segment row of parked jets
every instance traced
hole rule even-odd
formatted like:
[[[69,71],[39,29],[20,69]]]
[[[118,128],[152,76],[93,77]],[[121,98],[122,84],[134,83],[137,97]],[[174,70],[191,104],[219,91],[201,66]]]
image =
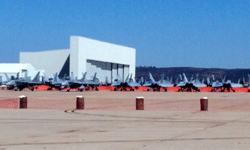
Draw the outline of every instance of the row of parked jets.
[[[42,85],[47,85],[49,86],[48,90],[52,90],[52,88],[55,88],[61,90],[67,88],[67,91],[69,91],[73,88],[77,88],[81,91],[88,88],[88,89],[97,90],[99,89],[97,88],[100,84],[99,80],[96,77],[96,72],[92,79],[86,79],[86,76],[87,72],[83,74],[83,77],[79,80],[78,81],[76,77],[75,79],[72,72],[70,79],[66,79],[66,75],[61,79],[58,77],[57,72],[54,76],[54,78],[50,79],[47,78],[46,75],[43,81],[40,81],[39,77],[40,73],[39,71],[32,80],[27,76],[27,73],[24,74],[26,75],[22,78],[23,77],[19,77],[19,73],[17,73],[17,77],[13,79],[10,79],[6,73],[5,75],[7,80],[3,82],[2,81],[2,86],[6,86],[8,90],[13,90],[17,91],[17,90],[21,91],[26,88],[28,88],[33,91],[35,88],[35,86]]]
[[[132,91],[140,86],[148,87],[148,91],[152,90],[155,91],[160,91],[162,88],[165,91],[167,91],[169,87],[180,87],[179,91],[195,91],[200,92],[199,88],[204,87],[213,87],[213,91],[218,91],[216,90],[221,89],[221,91],[225,91],[225,90],[229,91],[231,90],[235,92],[233,88],[236,87],[250,87],[250,85],[246,84],[241,84],[239,79],[238,83],[233,83],[229,80],[225,81],[225,77],[221,81],[215,80],[214,76],[212,76],[212,82],[208,76],[206,83],[203,78],[202,82],[198,78],[198,73],[195,80],[192,76],[189,81],[185,74],[179,76],[180,82],[177,77],[176,83],[173,83],[172,79],[167,78],[167,80],[164,79],[164,74],[159,81],[155,81],[151,73],[149,73],[149,80],[145,81],[142,77],[138,82],[132,79],[132,74],[128,75],[126,79],[122,80],[118,74],[117,77],[111,85],[115,87],[115,91],[124,91],[128,90]],[[2,86],[6,86],[9,90],[17,90],[21,91],[25,88],[28,88],[33,91],[35,86],[42,85],[48,85],[50,90],[54,88],[61,90],[67,88],[68,93],[73,87],[79,89],[79,91],[88,90],[98,90],[98,86],[101,85],[98,78],[96,78],[96,72],[91,79],[86,79],[87,72],[85,72],[80,80],[76,80],[78,79],[74,77],[72,72],[71,75],[68,79],[66,75],[60,79],[56,73],[53,78],[49,79],[45,76],[44,80],[40,82],[39,78],[40,72],[38,72],[35,77],[31,81],[26,72],[23,78],[19,77],[19,72],[15,79],[10,79],[7,74],[5,74],[7,81],[2,82]]]
[[[156,82],[151,73],[149,73],[149,80],[145,82],[143,78],[140,79],[138,83],[133,81],[131,77],[126,79],[125,81],[121,81],[119,75],[116,81],[115,79],[115,83],[111,85],[118,87],[114,90],[126,90],[126,88],[128,88],[133,91],[133,87],[137,87],[142,86],[149,87],[148,90],[159,91],[160,91],[162,87],[166,92],[169,87],[180,87],[179,91],[195,91],[200,92],[199,88],[206,87],[213,87],[213,91],[217,91],[220,89],[223,93],[226,89],[228,91],[232,90],[234,92],[236,91],[232,88],[239,87],[250,87],[250,85],[249,84],[245,84],[244,85],[245,81],[243,77],[243,85],[238,79],[238,83],[233,83],[229,80],[225,81],[226,77],[226,76],[221,80],[223,81],[215,80],[215,79],[213,75],[211,81],[209,77],[207,77],[207,81],[205,83],[204,78],[201,82],[198,77],[198,73],[196,76],[196,79],[193,79],[193,76],[188,80],[184,72],[183,75],[184,76],[180,75],[179,76],[180,81],[178,81],[178,77],[175,83],[173,83],[172,77],[170,80],[168,77],[166,81],[164,78],[164,74],[162,75],[160,80]]]

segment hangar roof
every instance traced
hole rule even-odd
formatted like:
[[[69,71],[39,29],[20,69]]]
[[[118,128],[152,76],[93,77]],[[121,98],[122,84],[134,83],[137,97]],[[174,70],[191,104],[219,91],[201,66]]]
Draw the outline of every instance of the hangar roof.
[[[35,68],[29,63],[0,63],[0,72],[10,73],[14,73],[18,72],[22,69]]]

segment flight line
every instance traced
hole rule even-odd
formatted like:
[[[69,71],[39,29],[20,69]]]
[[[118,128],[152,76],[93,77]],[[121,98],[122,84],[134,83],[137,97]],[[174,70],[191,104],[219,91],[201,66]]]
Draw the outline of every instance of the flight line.
[[[98,78],[96,77],[97,73],[93,74],[95,75],[89,79],[85,78],[87,73],[88,72],[82,73],[82,78],[78,79],[74,77],[73,72],[68,78],[65,74],[63,78],[59,78],[57,72],[53,78],[47,78],[45,74],[41,82],[39,79],[40,72],[37,72],[36,76],[32,80],[29,78],[27,73],[25,73],[24,77],[19,77],[19,73],[17,73],[17,77],[12,79],[6,74],[4,74],[7,80],[2,82],[1,86],[3,90],[5,88],[9,90],[21,91],[25,89],[30,89],[32,92],[34,89],[51,90],[66,90],[69,92],[72,90],[85,91],[92,90],[96,91],[101,90],[124,91],[133,91],[138,90],[159,92],[164,91],[193,92],[207,91],[216,92],[222,92],[229,91],[227,92],[243,91],[250,92],[250,85],[243,82],[238,81],[238,83],[232,83],[230,79],[226,81],[226,76],[220,81],[215,79],[213,75],[211,79],[208,76],[206,81],[203,79],[201,82],[197,74],[195,80],[192,76],[189,80],[184,73],[178,77],[174,83],[172,78],[167,78],[167,80],[164,79],[164,74],[162,75],[160,80],[158,81],[155,80],[151,73],[149,73],[149,79],[145,80],[143,77],[137,82],[132,78],[132,74],[128,74],[127,78],[123,80],[118,74],[115,80],[111,84],[105,83],[100,83]]]

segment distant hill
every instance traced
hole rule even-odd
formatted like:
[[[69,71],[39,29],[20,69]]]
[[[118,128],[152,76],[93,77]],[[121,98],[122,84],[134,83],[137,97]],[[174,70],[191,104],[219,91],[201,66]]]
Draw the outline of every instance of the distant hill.
[[[215,77],[215,79],[221,81],[224,77],[226,74],[226,80],[230,79],[233,82],[238,82],[238,79],[241,79],[242,81],[243,77],[244,77],[246,81],[249,81],[248,77],[248,73],[250,76],[250,69],[231,69],[211,68],[203,68],[183,67],[179,67],[161,68],[157,68],[153,66],[148,67],[144,67],[138,66],[140,67],[136,67],[136,78],[137,80],[142,77],[148,79],[149,79],[149,73],[151,73],[155,79],[155,80],[159,80],[163,72],[166,80],[167,75],[169,77],[173,77],[174,81],[173,79],[174,82],[176,78],[179,78],[179,74],[185,73],[188,79],[190,79],[193,74],[193,78],[197,78],[196,77],[197,72],[199,74],[199,78],[201,81],[204,77],[205,81],[207,77],[211,77],[213,74]]]

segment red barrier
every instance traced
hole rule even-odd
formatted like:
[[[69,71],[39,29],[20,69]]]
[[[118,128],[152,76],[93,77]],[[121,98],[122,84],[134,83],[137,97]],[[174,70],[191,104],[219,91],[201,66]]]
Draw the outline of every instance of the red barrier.
[[[116,87],[112,86],[99,86],[98,89],[101,90],[115,90]],[[243,87],[239,88],[234,88],[232,89],[236,91],[234,92],[248,92],[249,88],[247,87]],[[149,87],[141,86],[137,88],[133,87],[131,88],[135,91],[146,91],[150,88]],[[201,90],[200,91],[206,92],[210,92],[215,88],[211,87],[201,87],[197,89]],[[46,85],[40,85],[36,87],[38,88],[36,89],[41,90],[46,90],[50,87]],[[167,91],[177,91],[181,89],[180,87],[169,87],[168,86]],[[128,91],[131,89],[127,88],[125,89]],[[161,91],[164,91],[164,88],[161,88]],[[53,88],[52,90],[59,90],[54,88]],[[218,89],[218,92],[222,91],[220,90],[222,89]],[[231,90],[230,90],[231,92],[233,91]]]
[[[168,91],[177,91],[181,89],[180,87],[168,87],[168,89],[167,87]]]
[[[248,92],[248,89],[250,88],[246,87],[240,87],[236,88],[233,88],[228,91],[227,89],[224,89],[224,93],[225,92],[233,92],[233,90],[236,92]],[[216,91],[221,92],[223,89],[220,88]]]
[[[249,88],[247,87],[243,87],[241,88],[232,88],[236,91],[234,92],[248,92]]]
[[[215,88],[211,87],[202,87],[198,88],[200,91],[210,92]]]
[[[111,86],[99,86],[98,89],[101,90],[111,90]]]
[[[37,90],[48,90],[49,88],[49,86],[45,85],[39,85],[38,87],[37,85]]]
[[[0,108],[18,108],[18,104],[19,100],[15,98],[16,99],[8,99],[0,100]]]

